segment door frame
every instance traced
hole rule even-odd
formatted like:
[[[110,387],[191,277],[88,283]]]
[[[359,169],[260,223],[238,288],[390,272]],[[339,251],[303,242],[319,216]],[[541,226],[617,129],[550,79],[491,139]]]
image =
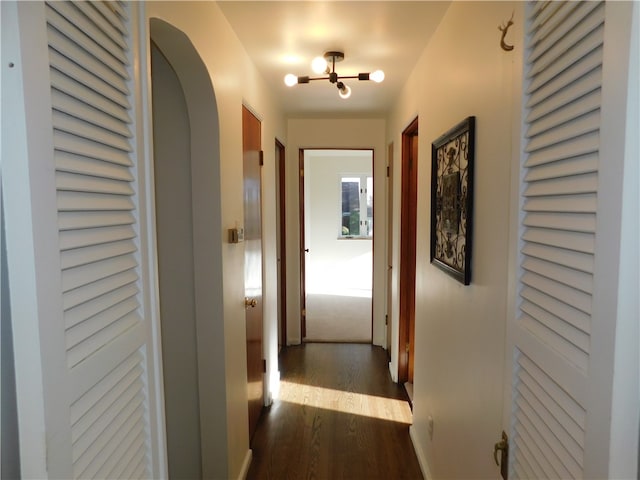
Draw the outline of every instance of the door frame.
[[[392,285],[393,283],[393,251],[394,247],[393,236],[394,235],[393,224],[394,213],[393,208],[393,196],[394,190],[393,186],[394,150],[394,144],[392,141],[388,146],[387,166],[386,177],[386,189],[387,233],[386,258],[387,262],[386,283],[386,307],[385,314],[386,336],[386,348],[389,361],[391,361],[393,345],[392,338],[392,313],[393,291]]]
[[[413,367],[412,363],[414,344],[413,334],[415,326],[415,288],[416,266],[416,232],[417,174],[418,158],[417,153],[418,125],[418,116],[405,129],[402,134],[401,183],[400,257],[399,304],[398,378],[398,383],[412,381],[413,373]]]
[[[305,150],[311,150],[362,151],[371,151],[371,175],[375,186],[375,149],[372,147],[365,147],[361,148],[353,147],[308,147],[306,148],[299,148],[298,162],[299,166],[298,170],[299,174],[299,234],[300,256],[300,295],[301,343],[306,342],[306,258],[305,254],[309,252],[305,247],[305,205],[304,172]],[[372,280],[371,289],[372,293],[371,304],[371,338],[369,343],[373,344],[374,330],[374,300],[373,296],[375,277],[375,263],[372,257]],[[372,239],[372,255],[375,250],[375,234]],[[375,224],[375,207],[373,210],[374,226]],[[374,206],[375,204],[376,191],[374,187]]]

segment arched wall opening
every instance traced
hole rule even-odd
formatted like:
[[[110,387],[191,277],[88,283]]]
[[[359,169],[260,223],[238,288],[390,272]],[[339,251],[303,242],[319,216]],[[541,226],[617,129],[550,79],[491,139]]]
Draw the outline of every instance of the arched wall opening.
[[[159,298],[162,333],[167,449],[170,478],[224,478],[228,477],[228,458],[222,286],[222,243],[220,193],[220,152],[218,112],[215,95],[208,71],[192,43],[184,33],[163,20],[152,18],[150,22],[152,69],[155,190],[156,243],[158,247]]]

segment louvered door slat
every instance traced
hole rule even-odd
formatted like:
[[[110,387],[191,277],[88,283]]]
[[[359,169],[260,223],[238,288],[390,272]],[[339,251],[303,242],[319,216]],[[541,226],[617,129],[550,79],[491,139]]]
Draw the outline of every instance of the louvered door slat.
[[[109,178],[103,178],[95,176],[83,175],[65,172],[58,172],[56,175],[56,182],[58,190],[63,191],[84,192],[114,194],[128,196],[133,195],[134,191],[129,182],[116,180]]]
[[[113,421],[115,417],[127,407],[131,403],[136,403],[136,398],[139,394],[139,387],[136,379],[135,383],[129,384],[128,388],[120,391],[118,396],[111,398],[111,403],[101,410],[96,409],[96,418],[74,441],[74,452],[76,456],[73,461],[76,461],[98,440],[101,434]]]
[[[131,241],[124,240],[103,245],[103,244],[86,247],[78,249],[74,249],[64,252],[61,256],[62,270],[88,264],[98,261],[114,258],[129,253],[133,253],[137,250],[135,243]]]
[[[569,232],[556,230],[536,228],[529,228],[521,237],[528,242],[537,243],[554,247],[564,248],[578,252],[587,253],[593,253],[595,246],[595,240],[592,234],[577,232]]]
[[[144,447],[144,432],[139,424],[135,429],[132,429],[124,439],[117,446],[115,450],[96,473],[95,478],[124,478],[118,474],[114,472],[122,463],[127,464],[134,458],[138,458],[138,462],[143,453],[141,451]]]
[[[125,225],[130,225],[134,223],[135,219],[130,211],[124,211],[88,212],[81,212],[71,211],[69,212],[59,212],[58,217],[59,227],[60,231],[100,227],[104,226]]]
[[[57,150],[117,164],[127,166],[131,166],[131,161],[128,152],[110,147],[106,145],[88,141],[79,137],[60,131],[55,130],[54,133],[54,145]]]
[[[586,253],[565,249],[560,250],[551,246],[546,246],[541,244],[531,243],[527,243],[521,250],[524,255],[535,258],[540,258],[584,272],[593,273],[593,255]]]
[[[84,33],[86,37],[94,42],[107,52],[122,64],[126,64],[127,60],[124,50],[123,40],[120,35],[115,35],[120,41],[116,41],[104,32],[100,24],[96,23],[96,17],[90,19],[84,15],[78,7],[78,3],[74,4],[70,2],[54,2],[50,4],[52,8],[69,22],[75,25],[81,24],[85,26]],[[90,12],[92,9],[87,8]]]
[[[588,20],[578,23],[576,27],[558,40],[536,58],[535,67],[529,68],[528,77],[536,77],[535,81],[531,82],[530,88],[534,90],[540,85],[547,82],[551,78],[555,76],[567,66],[574,63],[594,49],[602,44],[602,32],[597,30],[602,26],[602,19],[597,16],[592,16]]]
[[[587,314],[591,314],[591,296],[567,286],[531,272],[528,272],[523,275],[521,280],[523,284],[538,290]]]
[[[584,448],[584,431],[575,421],[536,380],[525,371],[523,371],[520,378],[521,382],[518,386],[518,391],[528,398],[536,397],[534,401],[541,404],[545,410],[549,412],[557,422],[561,425],[563,430],[570,436],[573,442],[571,447],[574,451],[576,459],[580,458],[583,453],[577,451],[575,445],[582,449]]]
[[[130,169],[126,167],[65,152],[56,152],[54,158],[56,169],[60,172],[64,172],[87,175],[100,178],[118,180],[130,183],[133,179]]]
[[[526,199],[523,209],[527,212],[554,212],[577,213],[595,213],[597,198],[595,194],[589,194],[577,195],[568,195],[544,197],[531,197]]]
[[[128,48],[126,42],[122,39],[121,32],[116,29],[99,11],[95,6],[95,2],[77,1],[72,2],[75,7],[93,22],[107,37],[125,52]],[[118,59],[124,57],[122,61],[127,62],[126,58],[120,51],[120,55],[116,54]]]
[[[101,78],[93,73],[83,69],[69,59],[54,50],[50,50],[49,55],[51,67],[51,82],[53,88],[70,95],[74,98],[127,123],[131,123],[127,110],[129,108],[128,99],[126,95],[106,82]]]
[[[79,192],[61,191],[57,194],[58,211],[127,211],[132,210],[136,207],[129,196]]]
[[[526,151],[529,152],[565,141],[598,130],[600,122],[600,115],[598,109],[582,116],[569,123],[564,124],[535,136],[527,143]]]
[[[65,328],[70,329],[76,325],[104,311],[114,305],[134,296],[138,293],[135,285],[128,284],[100,296],[94,299],[76,306],[70,309],[65,312]]]
[[[531,123],[546,115],[574,102],[582,97],[591,93],[600,88],[602,83],[602,73],[601,68],[596,68],[588,74],[582,77],[567,87],[563,88],[531,105],[526,118],[529,128],[533,128]]]
[[[100,297],[100,296],[116,290],[126,285],[132,284],[138,280],[138,276],[135,271],[128,271],[120,274],[111,276],[101,280],[84,286],[68,292],[63,295],[63,303],[65,310],[72,308],[89,301]]]
[[[83,139],[96,142],[120,150],[127,152],[131,152],[131,147],[127,139],[119,135],[113,133],[107,130],[85,122],[80,119],[55,110],[53,114],[56,130],[62,131],[74,135]]]
[[[120,61],[113,56],[92,38],[66,19],[51,7],[57,2],[49,2],[47,12],[47,22],[49,26],[49,46],[86,68],[90,65],[97,66],[111,77],[114,74],[126,81],[130,78],[124,62]],[[91,22],[85,22],[85,28],[92,28]],[[121,91],[128,94],[128,88]]]
[[[538,117],[535,125],[529,127],[526,133],[527,138],[532,137],[541,133],[560,126],[568,122],[574,121],[583,116],[598,109],[601,102],[600,90],[594,90],[582,98],[577,102],[568,102],[560,106],[567,107],[555,111],[549,112],[542,118]]]
[[[112,305],[105,310],[68,329],[66,337],[66,343],[69,350],[75,347],[88,338],[102,330],[108,327],[115,322],[120,320],[137,309],[140,306],[135,298],[129,298],[119,303]]]
[[[596,172],[598,167],[598,155],[592,152],[592,153],[554,162],[529,167],[524,178],[525,182],[531,182],[539,180],[568,177],[574,175],[578,175]]]
[[[588,134],[573,138],[562,143],[545,147],[534,152],[530,152],[525,163],[526,167],[550,163],[579,156],[593,153],[597,151],[599,143],[599,132],[590,132]]]
[[[563,412],[552,412],[538,399],[537,395],[533,392],[523,383],[519,388],[519,392],[526,403],[530,404],[531,409],[538,414],[538,415],[558,439],[562,448],[564,448],[573,458],[577,465],[581,465],[584,460],[583,449],[584,445],[580,445],[569,433],[561,422],[557,419],[556,415]]]
[[[75,427],[77,426],[82,430],[84,424],[77,424],[82,421],[92,423],[97,419],[89,414],[92,408],[98,408],[111,391],[117,392],[122,389],[123,382],[127,385],[131,382],[130,375],[134,375],[137,380],[143,373],[141,366],[142,357],[139,352],[126,358],[118,365],[104,376],[101,381],[88,391],[81,397],[71,404],[70,411],[71,424]]]
[[[527,287],[524,287],[520,295],[525,300],[564,320],[568,324],[583,332],[588,335],[591,329],[591,320],[589,315],[557,299],[545,294],[539,290]]]
[[[535,459],[538,472],[535,478],[543,479],[569,479],[570,477],[566,469],[563,475],[554,468],[552,461],[553,453],[540,437],[529,419],[519,410],[517,417],[518,423],[516,427],[517,430],[524,441],[523,443],[527,445],[527,449],[531,452],[530,460]]]
[[[564,70],[534,91],[527,92],[529,96],[526,106],[529,108],[538,104],[555,93],[566,87],[571,88],[573,83],[586,76],[592,75],[597,76],[602,63],[602,48],[600,47],[591,51],[584,57]]]
[[[116,28],[122,33],[126,34],[126,29],[124,22],[128,17],[126,10],[116,1],[106,3],[100,2],[94,2],[95,8]]]
[[[595,214],[569,215],[565,213],[553,213],[528,213],[523,220],[524,225],[530,227],[537,227],[571,231],[582,232],[595,232]]]
[[[62,276],[62,284],[64,292],[72,290],[123,272],[134,269],[138,266],[134,255],[125,255],[111,259],[105,260],[63,271]]]
[[[579,194],[595,192],[597,189],[597,174],[593,173],[578,175],[567,177],[545,179],[536,181],[530,181],[524,193],[524,197]]]
[[[135,232],[132,226],[128,225],[117,225],[100,228],[92,228],[88,229],[64,231],[60,232],[60,242],[62,251],[96,245],[102,245],[113,242],[118,242],[134,238]]]
[[[534,258],[527,258],[521,263],[524,270],[533,272],[572,287],[582,292],[592,294],[593,292],[593,275],[569,268],[550,262]]]
[[[535,62],[540,56],[564,37],[574,28],[582,22],[598,7],[598,2],[593,1],[591,2],[566,2],[561,7],[564,11],[560,13],[566,20],[559,24],[555,23],[550,23],[536,31],[531,40],[532,49],[527,59],[528,63]],[[555,27],[552,31],[548,29]]]
[[[85,122],[91,123],[126,138],[131,138],[131,133],[126,124],[110,115],[86,103],[78,101],[77,98],[72,97],[58,90],[52,89],[52,104],[54,109],[58,111],[69,115],[73,115]]]
[[[74,423],[74,427],[72,433],[72,442],[77,442],[119,398],[126,396],[128,391],[135,391],[139,388],[137,387],[142,370],[137,366],[129,371],[101,397],[92,405],[96,412],[96,416],[89,416],[85,415],[81,417]]]

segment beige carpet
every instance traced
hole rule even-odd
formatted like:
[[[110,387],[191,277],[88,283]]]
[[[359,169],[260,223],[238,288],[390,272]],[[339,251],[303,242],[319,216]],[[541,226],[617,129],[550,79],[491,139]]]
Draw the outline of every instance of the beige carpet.
[[[356,297],[320,294],[308,294],[306,302],[306,341],[337,342],[372,342],[372,299],[365,297]]]

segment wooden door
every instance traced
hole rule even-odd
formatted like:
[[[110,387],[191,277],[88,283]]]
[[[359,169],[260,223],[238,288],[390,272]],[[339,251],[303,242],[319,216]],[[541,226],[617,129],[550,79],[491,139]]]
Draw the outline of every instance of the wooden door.
[[[275,146],[275,156],[277,164],[276,191],[278,206],[277,225],[276,229],[277,233],[278,291],[277,295],[278,301],[278,325],[279,333],[278,337],[279,345],[279,350],[287,344],[286,299],[286,217],[285,173],[286,171],[285,154],[285,147],[276,139]]]
[[[306,254],[308,250],[305,245],[305,228],[304,175],[304,150],[300,148],[299,153],[299,206],[300,232],[299,236],[300,240],[300,296],[301,318],[301,338],[304,342],[306,336]]]
[[[416,220],[417,198],[418,120],[417,118],[404,130],[402,138],[402,169],[401,192],[400,287],[399,300],[400,304],[399,333],[398,382],[413,382],[413,361],[414,347],[413,336],[415,320],[415,285],[416,263]]]
[[[262,297],[262,249],[261,226],[261,165],[262,161],[261,142],[261,122],[243,105],[243,169],[245,266],[244,270],[246,319],[247,364],[249,422],[249,433],[252,438],[264,404],[263,361],[263,320]]]
[[[391,359],[392,349],[392,343],[391,339],[392,335],[391,323],[392,313],[392,301],[393,253],[393,142],[388,147],[387,184],[387,250],[387,289],[386,312],[385,323],[386,321],[386,344],[388,357]]]

